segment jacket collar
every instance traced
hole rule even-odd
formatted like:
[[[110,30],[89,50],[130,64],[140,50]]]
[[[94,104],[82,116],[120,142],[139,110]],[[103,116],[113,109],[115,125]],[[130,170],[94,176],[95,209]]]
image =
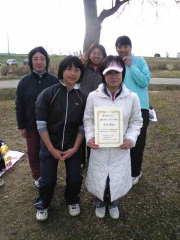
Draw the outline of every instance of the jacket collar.
[[[131,92],[130,90],[126,88],[124,83],[122,83],[122,90],[119,96],[118,95],[116,99],[125,97],[129,96]],[[104,90],[105,86],[103,82],[102,85],[101,83],[95,91],[99,94],[98,95],[101,97],[105,97],[109,98],[105,92]]]
[[[62,82],[62,79],[59,80],[61,88],[69,92],[70,91],[74,90],[75,89],[75,85],[72,89],[68,90],[66,85]]]
[[[42,77],[39,76],[39,74],[33,71],[31,72],[34,77],[40,79],[38,78],[42,79],[47,76],[47,72],[44,72],[42,75]]]
[[[95,72],[101,71],[100,70],[100,65],[95,68],[90,62],[89,66],[88,64],[86,68],[90,68],[91,69]]]
[[[114,100],[116,98],[121,94],[122,90],[122,84],[120,87],[114,94],[111,93],[108,88],[107,85],[104,84],[104,91],[111,99],[113,95]]]

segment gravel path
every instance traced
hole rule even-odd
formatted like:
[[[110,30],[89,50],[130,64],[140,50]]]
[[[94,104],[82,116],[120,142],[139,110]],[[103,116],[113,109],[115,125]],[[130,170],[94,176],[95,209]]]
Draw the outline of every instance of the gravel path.
[[[180,85],[180,79],[174,78],[151,78],[151,84],[167,84]],[[7,88],[16,88],[20,80],[0,80],[0,89]]]

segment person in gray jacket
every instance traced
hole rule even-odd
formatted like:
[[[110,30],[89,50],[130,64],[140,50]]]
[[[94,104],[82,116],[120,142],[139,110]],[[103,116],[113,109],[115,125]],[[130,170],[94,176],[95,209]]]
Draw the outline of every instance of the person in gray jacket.
[[[106,56],[106,51],[104,47],[100,44],[95,43],[91,45],[87,51],[82,57],[81,55],[81,60],[83,63],[85,67],[84,77],[83,78],[80,85],[80,89],[88,96],[90,92],[91,92],[98,88],[99,84],[103,83],[102,82],[102,77],[100,71],[100,65],[103,60]],[[87,160],[87,163],[89,158],[90,153],[90,149],[88,146],[86,152],[86,145],[85,138],[82,143],[82,165],[85,166]]]
[[[102,77],[100,71],[100,65],[103,60],[106,56],[106,52],[104,47],[100,44],[95,44],[92,44],[87,51],[81,58],[82,61],[84,61],[85,69],[84,75],[80,85],[80,89],[88,96],[88,94],[98,88],[98,85],[102,83]]]

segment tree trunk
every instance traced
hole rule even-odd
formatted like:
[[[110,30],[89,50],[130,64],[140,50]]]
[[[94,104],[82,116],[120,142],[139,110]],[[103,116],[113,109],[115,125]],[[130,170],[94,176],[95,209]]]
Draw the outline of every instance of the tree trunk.
[[[83,52],[84,52],[88,49],[91,44],[95,43],[99,43],[100,37],[101,28],[101,24],[99,20],[97,15],[97,11],[96,0],[84,0],[84,10],[85,16],[86,30],[85,35],[83,48]]]
[[[112,15],[116,12],[117,12],[121,5],[123,5],[129,3],[130,0],[115,0],[115,2],[114,4],[112,0],[112,7],[108,9],[104,10],[100,13],[99,18],[97,15],[97,9],[96,0],[84,0],[84,9],[86,28],[85,37],[84,39],[83,52],[85,52],[91,44],[95,43],[99,43],[101,30],[101,25],[105,18],[106,18]]]

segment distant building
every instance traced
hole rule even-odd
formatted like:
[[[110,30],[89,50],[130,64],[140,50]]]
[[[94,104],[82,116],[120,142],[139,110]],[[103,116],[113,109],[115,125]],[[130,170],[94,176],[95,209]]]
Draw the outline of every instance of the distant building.
[[[177,53],[177,58],[180,58],[180,52]]]

